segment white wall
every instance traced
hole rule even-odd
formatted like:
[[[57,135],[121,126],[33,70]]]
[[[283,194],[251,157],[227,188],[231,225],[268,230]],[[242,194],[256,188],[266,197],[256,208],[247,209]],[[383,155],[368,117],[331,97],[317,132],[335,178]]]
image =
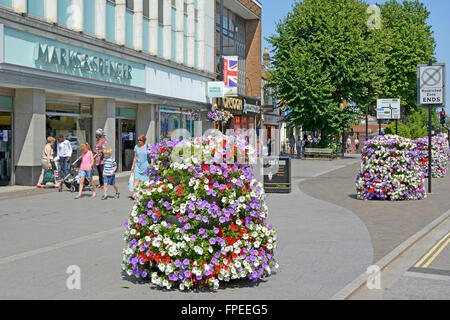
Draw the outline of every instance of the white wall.
[[[206,98],[206,83],[208,79],[177,70],[151,63],[146,66],[146,76],[147,86],[146,93],[165,96],[173,98],[185,99],[202,103],[211,103],[209,98]]]

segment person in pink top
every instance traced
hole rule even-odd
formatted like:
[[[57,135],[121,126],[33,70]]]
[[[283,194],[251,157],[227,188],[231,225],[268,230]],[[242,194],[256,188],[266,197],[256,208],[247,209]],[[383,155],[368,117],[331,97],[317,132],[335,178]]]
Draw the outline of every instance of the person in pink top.
[[[85,179],[88,179],[89,183],[91,184],[93,193],[92,194],[92,198],[96,198],[96,190],[95,185],[93,181],[93,171],[94,159],[92,151],[90,147],[87,143],[83,143],[80,147],[82,152],[82,161],[78,173],[80,177],[80,181],[79,192],[75,199],[79,199],[81,197],[83,189]]]

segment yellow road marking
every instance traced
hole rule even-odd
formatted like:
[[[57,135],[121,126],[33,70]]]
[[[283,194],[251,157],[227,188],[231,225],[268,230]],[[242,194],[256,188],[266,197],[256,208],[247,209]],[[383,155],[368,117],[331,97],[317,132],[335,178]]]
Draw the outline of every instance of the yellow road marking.
[[[429,259],[427,263],[423,265],[423,268],[427,268],[432,262],[442,251],[450,242],[450,238],[449,240],[448,238],[444,245],[441,246],[437,252],[436,250],[436,253]]]
[[[435,246],[431,248],[425,256],[414,265],[414,267],[419,268],[422,263],[428,259],[428,258],[436,249],[437,248],[450,236],[450,232],[446,234]]]

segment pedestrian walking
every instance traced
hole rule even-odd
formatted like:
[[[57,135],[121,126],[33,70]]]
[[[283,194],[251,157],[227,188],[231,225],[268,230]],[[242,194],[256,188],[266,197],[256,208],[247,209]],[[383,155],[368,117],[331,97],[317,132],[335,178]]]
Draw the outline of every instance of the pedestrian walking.
[[[295,153],[295,147],[296,143],[294,135],[292,134],[289,140],[290,150],[290,152],[293,156]]]
[[[41,161],[42,170],[37,184],[36,187],[40,188],[44,188],[45,187],[44,180],[44,175],[47,170],[55,170],[56,168],[54,161],[54,157],[53,146],[54,145],[56,140],[54,137],[50,136],[47,138],[47,142],[43,149],[43,151]],[[54,181],[55,187],[60,185],[59,184],[58,185],[54,179]]]
[[[104,160],[103,170],[104,184],[103,188],[104,192],[104,194],[102,198],[102,200],[106,200],[108,196],[107,194],[108,188],[109,184],[110,185],[114,188],[115,192],[115,199],[119,199],[120,194],[115,179],[115,175],[117,168],[117,164],[113,156],[112,155],[112,149],[108,148],[107,148],[103,150]]]
[[[302,157],[303,142],[302,141],[301,136],[298,136],[296,141],[297,155],[297,156],[300,160]]]
[[[346,143],[346,152],[349,153],[352,151],[352,146],[351,139],[352,138],[348,137]]]
[[[104,158],[103,151],[106,147],[107,143],[106,136],[102,128],[96,130],[96,135],[95,154],[96,152],[95,161],[95,165],[97,169],[99,177],[99,185],[97,186],[99,189],[103,188],[104,181],[103,176],[103,172]]]
[[[139,135],[137,144],[134,149],[134,157],[131,172],[134,173],[134,191],[130,198],[134,200],[136,199],[136,188],[140,182],[145,181],[149,181],[148,168],[149,168],[148,157],[148,148],[146,142],[146,135]]]
[[[360,143],[358,137],[356,137],[355,142],[355,146],[356,152],[355,152],[356,154],[359,153],[359,147]]]
[[[64,136],[65,135],[60,134],[57,139],[58,140],[57,147],[57,157],[59,158],[60,168],[60,178],[61,182],[68,174],[69,176],[69,169],[71,157],[73,152],[72,147],[70,143]]]
[[[80,167],[78,171],[78,175],[80,176],[79,192],[75,199],[81,198],[82,193],[85,179],[88,180],[92,187],[92,198],[96,198],[96,189],[95,185],[93,181],[93,171],[94,159],[92,151],[90,147],[87,143],[83,143],[80,147],[82,154],[82,161]]]

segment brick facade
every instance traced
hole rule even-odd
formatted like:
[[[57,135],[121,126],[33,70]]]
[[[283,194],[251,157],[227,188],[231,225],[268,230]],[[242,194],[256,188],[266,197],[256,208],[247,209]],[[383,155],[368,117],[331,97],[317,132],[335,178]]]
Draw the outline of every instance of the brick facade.
[[[260,7],[256,4],[255,3],[254,1],[250,0],[238,0],[240,3],[251,11],[258,16],[261,17],[261,13],[262,11]]]
[[[246,89],[246,95],[250,97],[260,98],[261,94],[261,66],[262,62],[261,55],[262,50],[261,43],[262,36],[261,33],[261,14],[262,12],[261,7],[251,0],[236,0],[260,18],[256,19],[246,20],[246,81],[245,85]],[[219,45],[219,41],[215,38],[215,49]],[[217,13],[217,5],[214,12]],[[215,24],[216,22],[216,14],[215,15]]]
[[[261,93],[261,63],[262,65],[261,56],[262,49],[261,46],[261,19],[256,20],[247,20],[246,25],[246,53],[247,57],[246,62],[246,95],[253,97],[259,97]]]

